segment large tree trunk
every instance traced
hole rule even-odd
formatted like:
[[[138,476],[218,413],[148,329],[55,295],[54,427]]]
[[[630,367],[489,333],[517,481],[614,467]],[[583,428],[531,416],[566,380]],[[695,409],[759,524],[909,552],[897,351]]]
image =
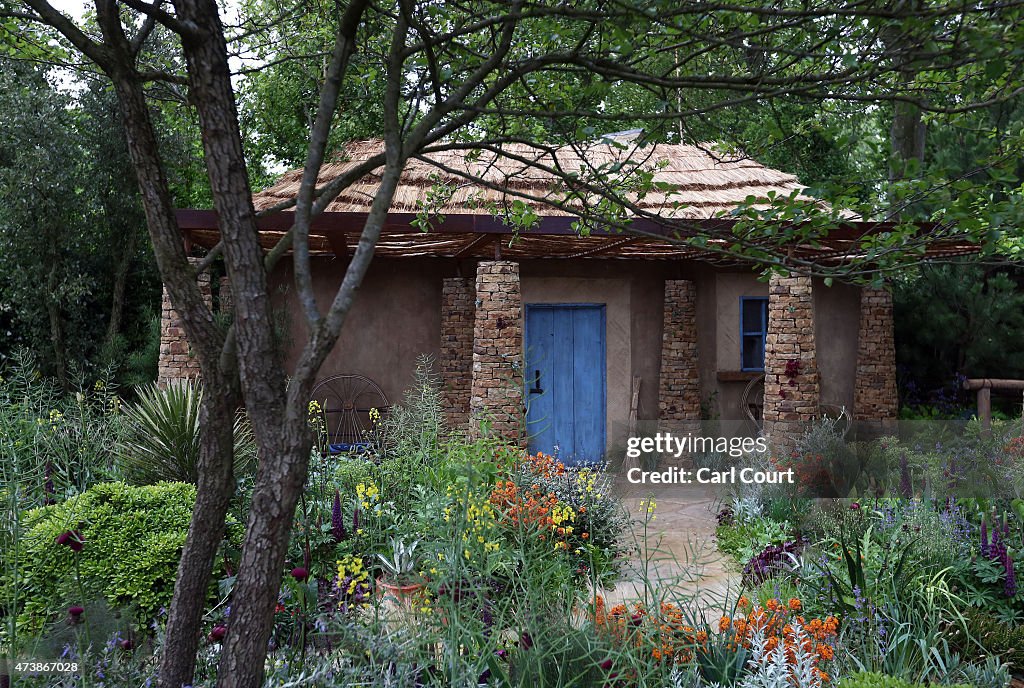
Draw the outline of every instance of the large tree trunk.
[[[207,599],[209,580],[216,554],[223,536],[226,514],[235,490],[233,461],[221,459],[233,455],[233,425],[240,398],[237,376],[224,376],[204,383],[203,401],[200,413],[200,424],[202,429],[198,476],[197,497],[186,542],[183,549],[168,617],[166,638],[162,650],[159,679],[160,688],[178,688],[193,683],[195,660],[201,636],[201,619]]]

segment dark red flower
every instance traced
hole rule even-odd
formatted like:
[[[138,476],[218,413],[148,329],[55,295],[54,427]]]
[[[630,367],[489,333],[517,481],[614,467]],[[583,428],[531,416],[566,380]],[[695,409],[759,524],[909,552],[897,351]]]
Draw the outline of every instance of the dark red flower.
[[[76,552],[82,551],[84,544],[84,539],[78,531],[65,531],[58,536],[55,540],[56,544],[66,546]]]
[[[521,649],[528,650],[532,648],[533,644],[532,636],[527,632],[524,631],[521,635],[519,644]]]
[[[68,613],[70,618],[73,623],[77,623],[84,612],[84,608],[80,606],[75,605],[68,608]]]
[[[225,636],[227,632],[227,627],[222,624],[217,624],[211,631],[208,637],[210,642],[218,642],[222,641]]]
[[[118,644],[122,650],[129,651],[133,649],[134,645],[130,638],[122,639]]]
[[[300,582],[304,581],[308,578],[309,574],[308,570],[304,567],[297,567],[291,570],[291,576],[296,580]]]
[[[862,507],[861,506],[859,502],[852,502],[849,508],[852,510],[858,510]]]
[[[607,671],[611,669],[613,665],[613,661],[609,658],[600,663],[599,666],[602,670]]]

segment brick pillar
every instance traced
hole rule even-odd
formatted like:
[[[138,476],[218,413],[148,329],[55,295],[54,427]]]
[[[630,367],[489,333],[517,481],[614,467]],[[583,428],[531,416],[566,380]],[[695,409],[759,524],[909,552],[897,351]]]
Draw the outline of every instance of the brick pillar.
[[[863,288],[861,292],[857,358],[854,397],[854,420],[870,422],[880,425],[889,424],[897,418],[898,408],[898,392],[897,394],[892,294],[886,289]]]
[[[772,275],[769,284],[768,324],[765,352],[764,433],[777,448],[789,448],[807,428],[807,423],[819,416],[820,394],[815,345],[812,284],[811,278],[804,276],[779,277]]]
[[[696,317],[696,294],[694,282],[687,280],[665,280],[663,332],[659,381],[659,418],[661,428],[680,435],[697,433],[701,416]],[[685,463],[685,458],[681,457],[671,463]],[[662,465],[667,465],[669,459],[663,456]]]
[[[523,314],[518,263],[511,261],[481,261],[477,269],[470,411],[471,434],[479,432],[479,422],[485,418],[490,420],[491,433],[518,444],[523,442],[525,421],[522,396]]]
[[[469,421],[472,373],[473,369],[474,309],[474,281],[470,278],[444,278],[442,289],[440,359],[439,364],[442,381],[442,399],[444,419],[448,429],[464,429]]]
[[[194,356],[186,337],[184,329],[174,309],[167,289],[164,286],[162,300],[160,353],[158,363],[157,385],[164,389],[170,381],[185,379],[198,379],[200,373],[198,360]],[[212,295],[209,271],[198,275],[198,284],[206,304],[212,307]],[[190,262],[194,263],[199,260],[190,258]]]

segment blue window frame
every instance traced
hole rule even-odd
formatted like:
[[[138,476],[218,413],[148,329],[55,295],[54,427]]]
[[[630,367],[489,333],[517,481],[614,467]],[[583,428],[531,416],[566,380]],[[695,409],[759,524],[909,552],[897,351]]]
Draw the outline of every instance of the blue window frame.
[[[764,371],[764,357],[768,320],[768,299],[763,297],[740,297],[741,371]]]

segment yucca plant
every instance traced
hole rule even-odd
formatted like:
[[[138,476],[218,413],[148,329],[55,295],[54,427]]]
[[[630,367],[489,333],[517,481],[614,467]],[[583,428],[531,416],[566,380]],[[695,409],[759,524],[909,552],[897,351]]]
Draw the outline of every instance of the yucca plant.
[[[201,385],[192,381],[178,381],[161,390],[154,383],[138,388],[138,401],[125,408],[125,432],[119,448],[119,465],[127,482],[140,485],[166,481],[196,483],[200,443],[200,425],[199,420],[202,391]],[[246,417],[240,412],[236,418],[234,426],[235,475],[241,475],[250,468],[255,454],[254,438]]]

